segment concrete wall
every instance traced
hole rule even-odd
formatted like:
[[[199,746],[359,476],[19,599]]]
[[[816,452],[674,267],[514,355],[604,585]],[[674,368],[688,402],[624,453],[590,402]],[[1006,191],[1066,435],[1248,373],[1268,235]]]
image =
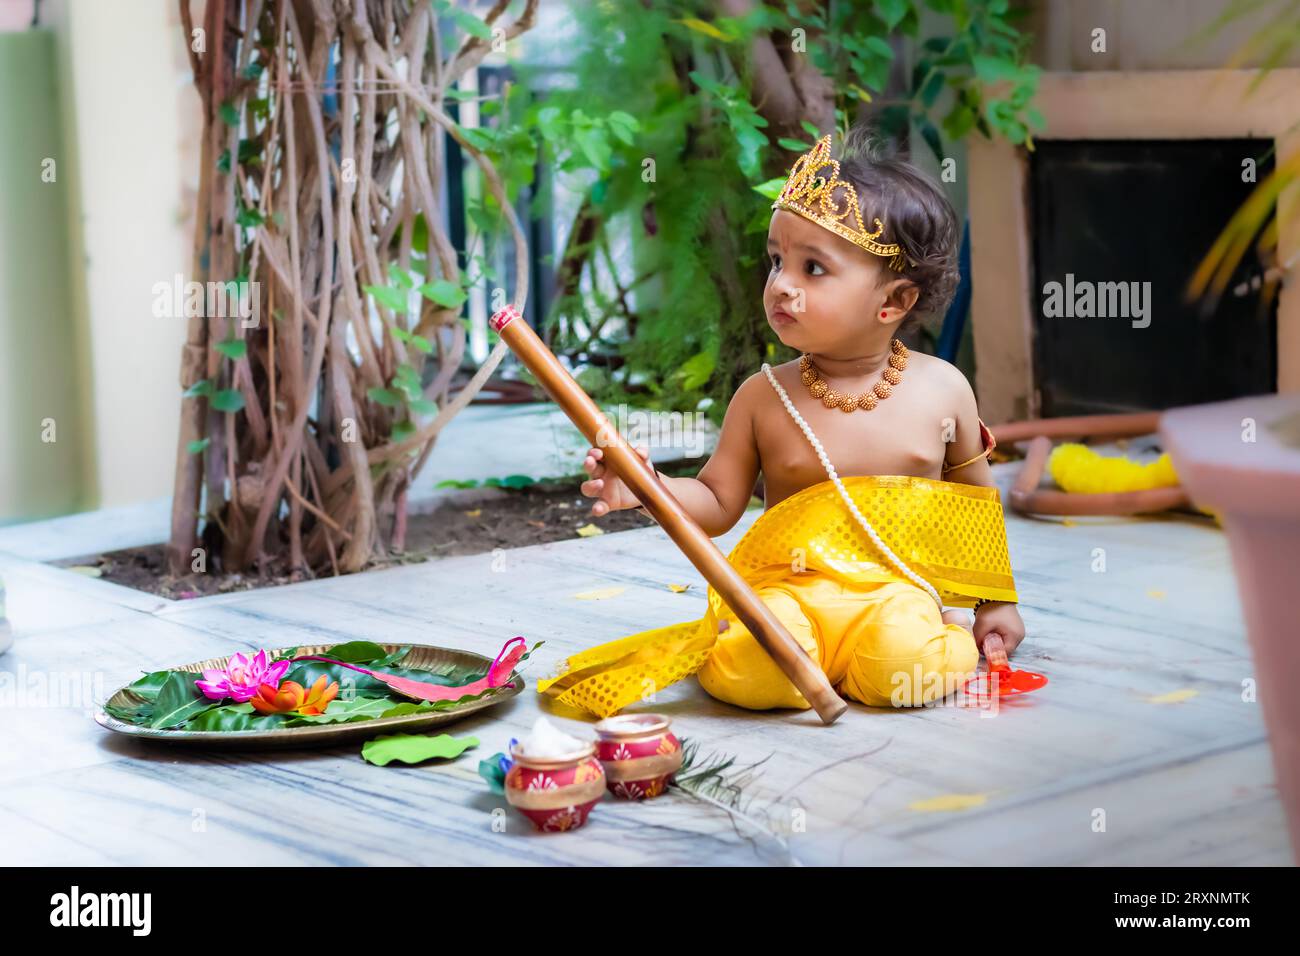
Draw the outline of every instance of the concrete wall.
[[[89,466],[93,453],[80,365],[79,339],[68,282],[72,256],[69,238],[69,187],[76,174],[68,159],[60,126],[56,38],[50,30],[0,32],[0,221],[0,519],[54,515],[86,508],[92,499]]]
[[[59,424],[58,443],[80,448],[80,467],[64,462],[56,490],[50,487],[49,467],[36,457],[26,433],[0,435],[0,463],[0,490],[0,524],[64,511],[128,503],[168,495],[171,489],[179,408],[178,367],[184,320],[153,317],[153,284],[188,275],[199,102],[193,91],[175,3],[168,0],[133,0],[121,3],[49,0],[41,5],[41,22],[53,33],[58,110],[47,110],[40,118],[41,132],[59,154],[57,190],[67,218],[62,237],[60,293],[25,264],[33,257],[7,243],[0,251],[0,302],[44,299],[51,313],[41,334],[58,341],[27,339],[27,352],[20,357],[23,374],[40,388],[63,395],[65,421]],[[6,166],[0,179],[0,192],[41,189],[38,175],[11,174]],[[0,336],[13,337],[15,323],[30,321],[30,308],[0,312]],[[18,208],[27,223],[18,234],[47,235],[37,221],[47,214],[29,205]],[[0,15],[0,29],[25,31],[30,12],[15,16],[10,1]]]

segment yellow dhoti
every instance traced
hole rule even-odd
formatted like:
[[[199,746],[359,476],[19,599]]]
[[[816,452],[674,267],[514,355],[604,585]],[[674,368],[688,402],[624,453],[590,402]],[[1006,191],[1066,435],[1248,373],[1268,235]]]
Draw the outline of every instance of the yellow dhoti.
[[[944,624],[934,599],[886,560],[848,511],[833,483],[826,481],[805,489],[763,513],[732,551],[728,559],[824,672],[840,695],[874,706],[912,706],[928,703],[955,690],[976,667],[979,655],[970,631],[956,624]],[[750,709],[807,708],[808,703],[710,586],[708,611],[702,619],[650,630],[580,653],[564,663],[560,676],[538,682],[538,690],[603,718],[696,671],[702,688],[716,698]],[[907,476],[861,476],[842,479],[846,490],[886,544],[950,606],[971,608],[978,598],[1016,602],[1000,499],[996,489]]]

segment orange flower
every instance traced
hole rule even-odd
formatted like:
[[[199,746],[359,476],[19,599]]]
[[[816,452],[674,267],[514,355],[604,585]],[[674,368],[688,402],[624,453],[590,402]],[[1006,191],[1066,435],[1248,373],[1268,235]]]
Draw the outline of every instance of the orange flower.
[[[278,687],[264,683],[259,686],[258,692],[250,701],[255,710],[262,714],[295,713],[303,715],[322,715],[338,693],[339,687],[337,681],[326,687],[327,676],[321,675],[308,691],[295,681],[283,681]]]

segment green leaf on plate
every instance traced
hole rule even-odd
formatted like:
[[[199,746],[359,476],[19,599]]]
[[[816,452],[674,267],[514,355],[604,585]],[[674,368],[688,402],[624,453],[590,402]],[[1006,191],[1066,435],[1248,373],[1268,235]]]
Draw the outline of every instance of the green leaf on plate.
[[[286,727],[306,726],[320,724],[352,722],[377,718],[393,706],[392,700],[385,698],[357,697],[350,700],[334,699],[328,706],[325,713],[320,715],[305,715],[289,714]]]
[[[330,648],[320,655],[333,658],[339,661],[356,664],[366,664],[378,661],[384,658],[387,654],[379,644],[368,641],[360,640],[337,645]]]
[[[218,706],[220,702],[212,700],[202,695],[195,686],[196,674],[187,672],[175,671],[169,673],[158,692],[147,726],[156,729],[171,728]]]
[[[250,703],[239,703],[220,706],[207,711],[188,721],[184,729],[188,731],[233,732],[274,729],[285,726],[287,715],[262,715],[257,713]]]
[[[362,748],[362,756],[366,761],[381,767],[395,760],[411,765],[434,758],[449,759],[457,757],[466,750],[477,746],[480,742],[475,737],[454,738],[445,733],[434,737],[422,735],[398,734],[380,736],[366,742]]]

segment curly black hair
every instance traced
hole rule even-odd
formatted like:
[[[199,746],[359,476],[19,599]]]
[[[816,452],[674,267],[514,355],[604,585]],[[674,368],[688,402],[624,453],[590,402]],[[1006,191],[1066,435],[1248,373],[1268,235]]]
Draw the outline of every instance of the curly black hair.
[[[885,226],[879,242],[900,244],[908,260],[901,274],[886,270],[885,276],[901,276],[917,286],[919,296],[904,325],[910,328],[918,322],[921,314],[941,314],[951,300],[960,279],[958,263],[960,228],[958,217],[939,183],[911,163],[890,152],[873,135],[869,127],[855,125],[845,137],[836,159],[840,162],[839,177],[855,186],[863,220],[870,227],[877,216]]]

